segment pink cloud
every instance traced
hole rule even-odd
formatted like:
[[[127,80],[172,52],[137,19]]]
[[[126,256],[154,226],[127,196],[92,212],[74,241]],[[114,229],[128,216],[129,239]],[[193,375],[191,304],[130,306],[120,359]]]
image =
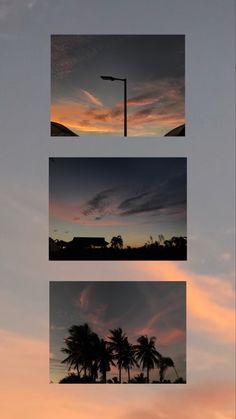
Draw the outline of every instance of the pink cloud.
[[[0,335],[1,342],[0,351],[0,356],[2,360],[1,373],[1,414],[4,419],[20,419],[31,418],[38,419],[54,417],[62,419],[77,419],[79,414],[79,419],[93,419],[100,416],[106,419],[149,419],[172,418],[176,417],[176,411],[181,415],[181,419],[210,419],[214,418],[229,419],[234,417],[234,384],[220,377],[218,381],[213,381],[209,378],[196,383],[192,383],[182,386],[163,386],[159,387],[151,386],[147,389],[142,386],[106,386],[106,397],[104,397],[104,386],[96,386],[91,398],[91,386],[72,386],[48,385],[48,342],[1,330]]]
[[[158,394],[150,399],[146,406],[134,406],[133,408],[129,408],[125,414],[121,416],[121,419],[155,419],[174,418],[178,415],[182,419],[210,419],[214,418],[227,419],[232,419],[234,416],[234,385],[230,382],[222,382],[221,384],[210,381],[197,385],[188,385],[178,391],[173,389],[162,389],[158,388]]]
[[[173,343],[181,341],[186,338],[185,337],[185,331],[180,329],[174,328],[166,329],[165,331],[160,328],[158,324],[159,322],[165,315],[168,310],[164,310],[163,312],[155,314],[156,315],[152,316],[145,326],[137,330],[133,333],[137,336],[144,335],[153,336],[157,336],[157,345],[160,346],[166,346]]]
[[[80,217],[75,215],[80,212],[81,207],[79,203],[77,204],[66,202],[68,203],[54,201],[50,200],[49,205],[49,215],[55,219],[60,219],[66,221],[72,222],[73,219],[78,222],[80,219]]]
[[[186,338],[186,334],[185,331],[177,328],[172,328],[172,329],[165,331],[157,331],[158,337],[158,345],[163,346],[165,346],[164,347],[174,343],[182,341]]]
[[[50,200],[49,209],[49,213],[51,220],[56,219],[66,221],[72,224],[84,225],[89,226],[99,227],[118,226],[125,226],[136,225],[138,222],[127,221],[122,220],[124,219],[115,219],[117,212],[116,206],[112,207],[111,206],[106,208],[106,218],[95,217],[96,213],[94,212],[88,216],[83,214],[84,203],[67,203],[56,201]]]
[[[89,324],[92,330],[104,337],[107,332],[108,328],[112,326],[113,320],[105,320],[106,311],[108,306],[107,304],[99,303],[95,300],[94,301],[92,287],[93,286],[89,285],[83,289],[78,297],[74,301],[75,306],[79,309],[80,317],[84,315],[84,321]]]
[[[89,306],[90,290],[91,288],[89,284],[88,286],[81,291],[79,299],[79,303],[81,308],[86,310]]]
[[[211,277],[206,275],[202,275],[190,272],[184,269],[181,263],[172,262],[152,263],[154,262],[146,263],[145,262],[140,265],[139,269],[154,280],[171,281],[187,281],[187,309],[189,321],[188,324],[191,330],[197,330],[200,332],[205,332],[212,336],[216,339],[225,342],[234,342],[235,336],[234,332],[235,318],[233,306],[234,296],[233,286],[223,278]]]

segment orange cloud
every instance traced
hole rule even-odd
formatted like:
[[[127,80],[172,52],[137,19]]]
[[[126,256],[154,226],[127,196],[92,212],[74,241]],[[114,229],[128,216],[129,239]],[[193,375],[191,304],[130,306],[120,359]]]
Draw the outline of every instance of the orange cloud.
[[[162,136],[171,129],[185,122],[184,96],[183,93],[184,87],[182,81],[170,80],[155,81],[138,85],[133,90],[136,95],[128,99],[128,134],[132,136],[145,135],[149,136],[158,135]],[[101,100],[86,90],[82,90],[83,94],[90,104],[86,105],[81,103],[80,99],[75,100],[71,98],[62,99],[52,103],[51,110],[51,120],[61,123],[72,129],[76,130],[78,134],[81,133],[109,133],[115,135],[123,135],[123,102],[119,102],[111,109],[104,106]]]
[[[144,272],[150,277],[156,280],[169,281],[187,281],[187,301],[188,327],[202,332],[206,332],[215,338],[225,342],[234,342],[235,338],[234,328],[235,320],[233,305],[234,299],[234,294],[233,287],[223,278],[216,278],[205,275],[201,275],[184,270],[180,263],[172,262],[155,262],[145,263],[140,264],[139,269]]]
[[[46,341],[39,340],[5,331],[0,329],[0,340],[1,338],[0,353],[1,359],[4,360],[1,367],[1,381],[0,390],[1,416],[5,419],[32,419],[52,418],[69,419],[78,419],[78,411],[80,419],[94,419],[97,415],[106,418],[112,417],[114,396],[108,387],[106,392],[108,396],[107,403],[104,399],[103,394],[104,388],[93,393],[92,399],[94,403],[91,403],[91,390],[84,386],[70,386],[50,385],[48,375],[48,358],[49,354],[48,345]],[[116,409],[117,419],[123,409],[117,404]]]
[[[234,399],[234,385],[220,377],[218,383],[210,380],[179,386],[158,386],[158,392],[156,386],[114,386],[106,385],[106,397],[104,397],[104,386],[96,386],[91,397],[91,386],[72,386],[48,385],[48,345],[46,341],[35,339],[1,330],[0,335],[1,342],[0,349],[0,356],[2,360],[1,373],[1,414],[4,419],[32,419],[52,418],[69,419],[87,419],[93,419],[100,416],[106,419],[148,419],[175,418],[177,411],[181,419],[210,419],[214,418],[227,419],[234,417],[233,403]]]
[[[88,106],[68,100],[69,101],[58,102],[51,105],[51,120],[65,125],[71,129],[77,130],[78,134],[83,133],[100,133],[118,135],[123,135],[123,114],[122,110],[114,108],[112,109],[105,108],[101,106],[96,108],[91,108]],[[168,130],[184,123],[185,121],[183,112],[180,112],[177,107],[165,111],[166,113],[155,108],[141,111],[128,112],[128,133],[133,136],[138,135],[145,135],[149,136],[158,135],[164,135]]]
[[[159,419],[180,417],[182,419],[211,419],[215,418],[224,419],[232,419],[234,416],[234,385],[229,382],[215,383],[210,381],[200,385],[190,385],[179,388],[177,392],[172,388],[167,390],[165,389],[158,388],[158,393],[155,398],[153,397],[147,402],[145,407],[138,406],[128,410],[120,419]]]

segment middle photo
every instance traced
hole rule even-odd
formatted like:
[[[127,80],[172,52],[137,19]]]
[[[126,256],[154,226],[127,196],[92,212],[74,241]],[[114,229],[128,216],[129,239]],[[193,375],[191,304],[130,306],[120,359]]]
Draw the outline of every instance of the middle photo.
[[[49,159],[49,260],[187,260],[187,158],[87,158],[62,158],[54,157]]]

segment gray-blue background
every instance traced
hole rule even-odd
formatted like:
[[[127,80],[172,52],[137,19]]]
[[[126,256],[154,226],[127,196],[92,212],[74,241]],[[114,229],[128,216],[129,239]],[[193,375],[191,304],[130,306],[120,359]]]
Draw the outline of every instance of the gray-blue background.
[[[188,281],[188,385],[183,392],[195,391],[191,384],[195,382],[197,391],[205,387],[208,392],[217,381],[232,383],[233,333],[231,326],[233,303],[233,280],[234,182],[234,2],[230,0],[172,0],[68,1],[2,0],[0,4],[0,58],[1,108],[0,112],[1,136],[1,160],[0,173],[1,195],[1,252],[2,256],[1,275],[2,281],[1,308],[3,313],[0,318],[3,337],[15,336],[20,339],[39,340],[48,345],[48,280],[113,280],[175,279],[179,276]],[[48,263],[48,156],[179,156],[188,158],[188,261],[179,264],[117,263]],[[162,139],[130,138],[126,141],[115,138],[103,138],[49,139],[50,80],[50,33],[101,34],[105,33],[132,34],[186,34],[186,138]],[[47,352],[41,359],[42,370],[38,371],[42,385],[33,391],[28,408],[37,406],[38,395],[47,390]],[[128,409],[140,406],[136,390],[129,390]],[[23,398],[30,392],[29,383],[38,381],[35,375],[25,380]],[[229,402],[221,403],[215,394],[217,412],[225,412]],[[116,402],[119,407],[127,393],[118,389]],[[38,365],[38,355],[32,355],[30,369],[34,372]],[[205,417],[211,412],[201,399],[203,409],[198,416]],[[78,403],[77,397],[72,394],[65,397],[68,404]],[[28,360],[22,352],[22,370],[28,370]],[[163,404],[163,412],[171,417],[169,404]],[[154,393],[149,389],[146,393],[151,406]],[[158,397],[165,399],[165,390],[161,390]],[[8,402],[6,410],[14,408],[14,403]],[[102,388],[94,396],[102,399]],[[80,390],[82,398],[86,399],[87,391]],[[190,410],[188,418],[198,418]],[[168,397],[175,400],[175,390]],[[5,353],[11,358],[11,348]],[[50,403],[43,407],[47,413]],[[87,418],[85,411],[80,417]],[[12,381],[8,386],[13,390]],[[55,390],[50,390],[58,398]],[[6,369],[6,378],[10,372]]]

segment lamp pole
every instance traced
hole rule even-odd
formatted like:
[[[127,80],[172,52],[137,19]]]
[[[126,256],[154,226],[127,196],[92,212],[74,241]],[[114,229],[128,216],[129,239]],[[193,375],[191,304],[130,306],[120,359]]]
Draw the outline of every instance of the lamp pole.
[[[101,77],[103,80],[116,81],[116,80],[124,82],[124,135],[126,138],[127,134],[127,79],[125,78],[118,78],[110,76],[101,76]]]
[[[125,77],[124,82],[124,135],[126,138],[127,134],[127,80]]]

